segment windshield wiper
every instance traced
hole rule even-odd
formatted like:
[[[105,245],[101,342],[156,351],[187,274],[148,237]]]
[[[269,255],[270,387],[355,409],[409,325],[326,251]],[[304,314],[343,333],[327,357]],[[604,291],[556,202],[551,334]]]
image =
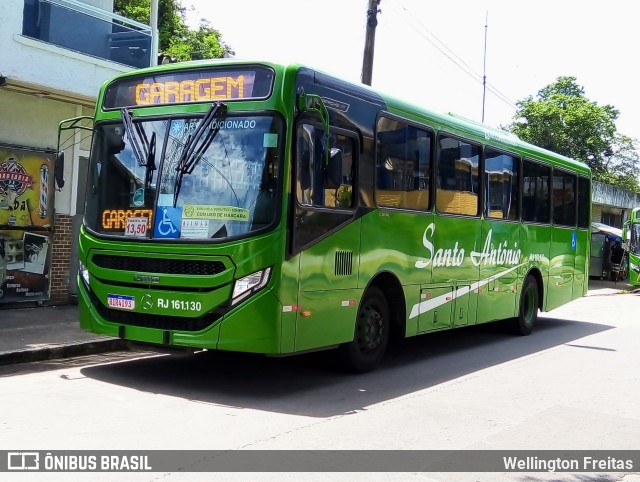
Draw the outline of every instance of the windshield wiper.
[[[226,112],[227,106],[220,102],[215,102],[211,107],[203,118],[193,134],[189,135],[181,154],[176,167],[177,172],[174,193],[173,207],[176,206],[184,174],[191,174],[198,163],[213,141],[220,129],[220,123],[216,123],[215,127],[211,127],[211,123],[218,115],[222,115]]]
[[[145,195],[149,191],[153,177],[153,172],[157,169],[155,161],[156,143],[156,135],[155,130],[152,134],[151,139],[149,145],[148,153],[146,157],[146,164],[145,185],[144,187],[145,191]]]
[[[146,166],[149,159],[150,151],[150,144],[143,127],[140,123],[133,124],[132,115],[129,109],[124,108],[120,110],[126,136],[139,166]],[[154,144],[154,151],[155,149],[155,142]]]

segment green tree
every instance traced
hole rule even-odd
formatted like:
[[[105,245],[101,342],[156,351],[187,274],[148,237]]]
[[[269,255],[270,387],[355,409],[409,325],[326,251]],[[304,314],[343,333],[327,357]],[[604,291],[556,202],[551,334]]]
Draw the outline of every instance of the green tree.
[[[516,103],[518,109],[514,117],[514,122],[506,128],[526,141],[553,151],[584,162],[590,166],[595,180],[618,186],[633,191],[640,191],[637,175],[640,169],[640,159],[637,149],[636,140],[618,133],[615,124],[620,112],[611,105],[601,106],[585,97],[584,90],[576,81],[576,77],[558,77],[554,83],[545,87],[539,91],[536,98],[530,96]]]
[[[226,55],[233,55],[234,51],[223,42],[220,32],[212,28],[206,20],[202,19],[197,30],[190,29],[186,24],[186,8],[181,5],[181,0],[159,0],[158,13],[158,23],[159,51],[179,61],[213,58],[220,58]],[[114,0],[114,12],[142,23],[149,24],[151,0]]]

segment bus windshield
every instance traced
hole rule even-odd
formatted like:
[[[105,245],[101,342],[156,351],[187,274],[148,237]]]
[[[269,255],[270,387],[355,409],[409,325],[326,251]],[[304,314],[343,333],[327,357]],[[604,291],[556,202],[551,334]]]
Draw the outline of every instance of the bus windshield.
[[[133,119],[128,112],[123,112],[122,122],[98,124],[95,129],[90,161],[85,213],[85,226],[96,234],[148,239],[221,239],[242,236],[267,227],[276,221],[279,161],[281,157],[283,124],[280,118],[271,115],[167,118]],[[206,140],[199,144],[194,156],[188,146],[200,139]],[[194,135],[204,130],[217,131],[215,135]],[[203,119],[209,124],[198,129]],[[185,154],[189,154],[185,165]]]
[[[634,223],[631,225],[630,238],[630,248],[631,252],[637,255],[640,255],[640,223]]]

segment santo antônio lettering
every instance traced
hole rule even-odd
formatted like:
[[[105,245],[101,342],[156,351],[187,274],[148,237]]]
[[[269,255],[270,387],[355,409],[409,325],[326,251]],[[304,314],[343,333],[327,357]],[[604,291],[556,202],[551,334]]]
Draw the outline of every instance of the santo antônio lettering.
[[[427,258],[418,260],[415,264],[415,268],[425,268],[431,264],[435,267],[453,267],[462,265],[466,256],[465,249],[459,245],[459,241],[455,240],[455,245],[451,247],[435,249],[434,243],[432,241],[435,231],[435,224],[432,223],[428,225],[423,234],[423,244],[428,252]],[[492,238],[492,230],[489,230],[481,252],[471,251],[469,257],[474,266],[487,265],[510,265],[514,266],[519,264],[522,256],[522,252],[518,247],[516,242],[513,247],[508,246],[507,241],[499,242],[496,247],[493,247]]]
[[[136,84],[135,101],[137,105],[167,104],[189,102],[204,102],[222,99],[244,98],[245,94],[245,75],[240,75],[235,78],[229,76],[211,77],[192,80],[172,81]]]

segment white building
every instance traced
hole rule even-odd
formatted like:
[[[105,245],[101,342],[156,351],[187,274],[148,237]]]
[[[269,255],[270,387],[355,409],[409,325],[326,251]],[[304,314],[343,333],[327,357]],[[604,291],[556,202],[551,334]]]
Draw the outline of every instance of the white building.
[[[75,237],[83,209],[86,162],[90,147],[90,133],[85,131],[63,131],[60,140],[65,152],[64,173],[65,183],[62,189],[54,189],[55,153],[58,142],[58,125],[61,120],[82,115],[92,116],[98,90],[104,81],[133,68],[150,66],[152,56],[152,35],[150,27],[113,14],[113,0],[3,0],[0,12],[0,156],[0,303],[27,301],[65,303],[75,294],[77,262],[74,258]],[[41,253],[40,264],[34,262]]]

